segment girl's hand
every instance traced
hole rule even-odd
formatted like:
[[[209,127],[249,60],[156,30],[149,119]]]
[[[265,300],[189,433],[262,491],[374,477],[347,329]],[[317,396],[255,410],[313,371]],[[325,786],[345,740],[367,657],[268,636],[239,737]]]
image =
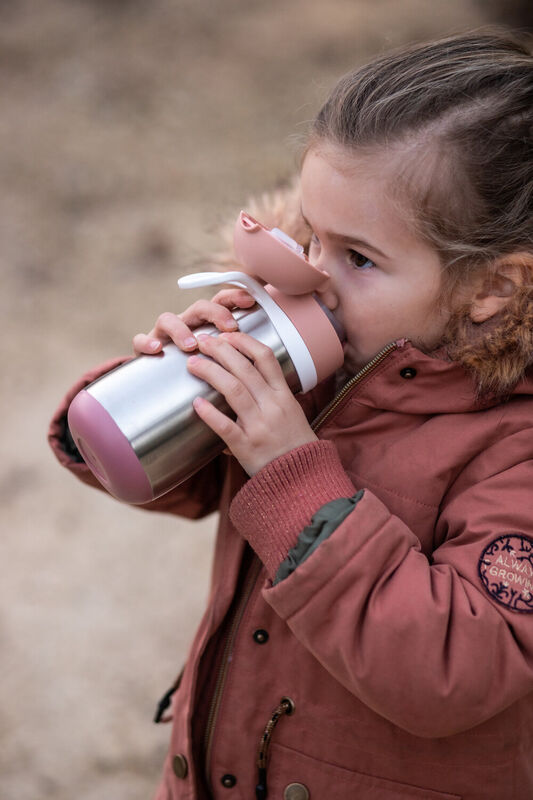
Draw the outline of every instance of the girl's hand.
[[[193,333],[193,329],[207,323],[213,323],[220,331],[237,330],[238,326],[230,311],[231,308],[251,308],[255,303],[254,298],[242,289],[230,289],[221,291],[214,296],[212,300],[200,300],[194,303],[181,314],[177,315],[170,312],[165,312],[159,316],[152,330],[147,334],[139,333],[133,337],[133,348],[136,355],[145,354],[156,354],[160,352],[163,346],[171,341],[184,351],[194,351],[198,345]]]
[[[197,340],[200,353],[211,358],[194,355],[188,361],[188,367],[191,373],[207,382],[223,395],[237,416],[236,422],[232,420],[203,398],[197,397],[193,404],[198,415],[224,442],[250,476],[277,457],[305,443],[317,440],[299,404],[292,394],[285,380],[280,366],[271,349],[245,333],[223,333],[218,336],[200,335]]]

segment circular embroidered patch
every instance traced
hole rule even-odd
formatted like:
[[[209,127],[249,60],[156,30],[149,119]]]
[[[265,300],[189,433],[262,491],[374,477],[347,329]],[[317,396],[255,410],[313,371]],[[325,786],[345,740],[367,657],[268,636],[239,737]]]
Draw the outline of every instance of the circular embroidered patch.
[[[524,613],[533,613],[533,537],[517,534],[508,534],[492,541],[484,550],[480,558],[478,567],[481,581],[491,596],[498,602],[511,610]]]

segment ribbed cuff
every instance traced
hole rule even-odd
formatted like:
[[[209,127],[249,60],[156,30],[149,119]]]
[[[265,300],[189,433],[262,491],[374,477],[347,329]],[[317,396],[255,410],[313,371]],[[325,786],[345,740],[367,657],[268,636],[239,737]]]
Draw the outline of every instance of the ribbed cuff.
[[[330,441],[318,440],[294,449],[266,465],[251,478],[236,495],[230,507],[230,519],[241,535],[247,539],[265,566],[270,578],[273,579],[281,562],[286,558],[289,551],[296,544],[298,535],[310,522],[316,511],[330,501],[344,497],[351,497],[357,492],[343,467],[335,447]]]

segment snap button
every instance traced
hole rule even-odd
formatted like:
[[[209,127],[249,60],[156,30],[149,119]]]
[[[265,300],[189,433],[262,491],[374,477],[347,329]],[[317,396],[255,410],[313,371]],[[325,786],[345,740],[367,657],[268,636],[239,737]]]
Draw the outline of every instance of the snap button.
[[[222,785],[227,788],[231,788],[235,786],[237,782],[237,780],[235,776],[231,774],[226,774],[222,776],[221,781]]]
[[[295,704],[293,700],[289,697],[285,696],[281,698],[281,702],[287,703],[288,707],[285,713],[289,716],[293,714],[295,710]]]
[[[304,784],[295,782],[290,784],[285,787],[283,796],[284,800],[308,800],[310,796],[309,790]]]
[[[410,367],[405,367],[407,368],[403,368],[400,372],[400,376],[405,379],[412,379],[416,376],[417,372],[416,368]]]
[[[178,754],[173,757],[172,766],[174,773],[178,778],[183,779],[186,777],[188,770],[188,766],[186,758],[183,754]]]
[[[253,638],[255,642],[259,644],[263,644],[267,642],[269,638],[269,635],[267,631],[263,629],[257,629],[253,634]]]

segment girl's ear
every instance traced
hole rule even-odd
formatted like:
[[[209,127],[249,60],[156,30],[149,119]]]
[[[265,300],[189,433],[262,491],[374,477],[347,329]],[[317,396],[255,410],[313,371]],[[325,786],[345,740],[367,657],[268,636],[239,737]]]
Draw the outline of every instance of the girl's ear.
[[[477,323],[482,323],[493,317],[505,307],[517,289],[532,282],[533,274],[533,255],[528,253],[517,253],[506,257],[495,264],[491,273],[480,276],[474,284],[470,305],[469,315],[472,322]]]

